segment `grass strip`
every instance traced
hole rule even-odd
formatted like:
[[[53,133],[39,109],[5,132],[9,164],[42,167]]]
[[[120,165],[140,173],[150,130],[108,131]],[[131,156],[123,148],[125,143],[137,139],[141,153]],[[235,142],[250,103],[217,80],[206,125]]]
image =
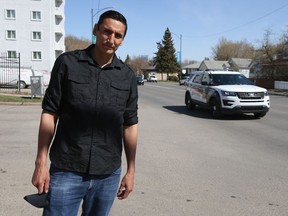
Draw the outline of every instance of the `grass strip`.
[[[22,96],[18,96],[14,95],[16,96],[4,95],[0,95],[0,102],[27,102],[31,103],[36,102],[38,103],[42,101],[42,98],[40,97]]]

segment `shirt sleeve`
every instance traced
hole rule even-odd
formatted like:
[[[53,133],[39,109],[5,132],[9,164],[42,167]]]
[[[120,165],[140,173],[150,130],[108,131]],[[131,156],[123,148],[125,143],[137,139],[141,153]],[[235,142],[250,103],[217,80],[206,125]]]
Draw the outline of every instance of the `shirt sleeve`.
[[[62,86],[65,70],[64,60],[64,56],[63,55],[57,58],[56,60],[52,70],[51,75],[50,81],[45,93],[42,104],[42,109],[59,115],[61,103],[62,93]]]
[[[126,109],[124,113],[124,125],[127,126],[133,125],[138,123],[138,88],[136,78],[134,74],[131,80],[131,85],[129,97],[127,102]]]

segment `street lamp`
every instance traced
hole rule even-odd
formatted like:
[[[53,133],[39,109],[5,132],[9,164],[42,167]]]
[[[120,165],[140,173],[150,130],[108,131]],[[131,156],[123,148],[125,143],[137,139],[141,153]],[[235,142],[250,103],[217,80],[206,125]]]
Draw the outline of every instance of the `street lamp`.
[[[171,33],[177,37],[178,39],[179,37],[180,42],[180,52],[179,57],[180,71],[180,76],[181,78],[182,68],[182,64],[181,66],[182,62],[182,34],[179,35],[181,36],[179,36],[176,34],[172,32]]]
[[[100,9],[99,8],[99,3],[98,5],[98,9],[95,13],[94,15],[94,11],[92,7],[91,12],[91,18],[92,30],[91,35],[92,33],[92,38],[91,39],[93,44],[93,34],[94,24],[93,19],[96,15],[105,10],[111,9],[114,7],[107,7]]]

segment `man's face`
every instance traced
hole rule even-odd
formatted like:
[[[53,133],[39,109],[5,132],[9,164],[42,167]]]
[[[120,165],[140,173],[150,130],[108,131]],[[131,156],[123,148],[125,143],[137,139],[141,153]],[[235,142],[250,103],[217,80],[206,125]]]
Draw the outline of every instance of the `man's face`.
[[[126,28],[124,24],[119,21],[109,18],[108,18],[104,20],[104,21],[100,26],[96,25],[95,26],[93,32],[97,39],[96,41],[96,45],[97,49],[99,49],[102,54],[114,54],[115,52],[122,43],[124,39],[125,29]]]

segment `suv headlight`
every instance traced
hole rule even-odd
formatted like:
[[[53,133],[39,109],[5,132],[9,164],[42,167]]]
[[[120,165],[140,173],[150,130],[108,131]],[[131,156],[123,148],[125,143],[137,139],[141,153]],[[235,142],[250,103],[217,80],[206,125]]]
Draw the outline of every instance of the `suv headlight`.
[[[236,97],[237,96],[236,92],[222,91],[221,90],[221,94],[224,96],[235,96]]]
[[[269,96],[268,91],[264,92],[265,97],[266,96]]]

